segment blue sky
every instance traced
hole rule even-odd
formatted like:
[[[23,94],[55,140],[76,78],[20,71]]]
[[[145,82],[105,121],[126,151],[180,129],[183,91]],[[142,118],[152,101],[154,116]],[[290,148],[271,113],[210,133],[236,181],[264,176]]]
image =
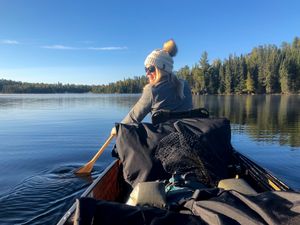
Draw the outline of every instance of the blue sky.
[[[151,51],[162,46],[163,42],[170,38],[174,39],[179,49],[174,66],[176,70],[186,65],[192,66],[199,61],[203,51],[207,51],[209,60],[219,59],[223,60],[231,54],[245,54],[251,51],[253,47],[266,44],[273,44],[280,46],[282,42],[291,42],[296,36],[300,37],[300,1],[294,0],[253,0],[249,1],[233,0],[172,0],[154,0],[150,1],[136,0],[108,0],[104,1],[74,0],[0,0],[0,78],[31,82],[89,84],[105,84],[126,78],[144,75],[144,59]]]

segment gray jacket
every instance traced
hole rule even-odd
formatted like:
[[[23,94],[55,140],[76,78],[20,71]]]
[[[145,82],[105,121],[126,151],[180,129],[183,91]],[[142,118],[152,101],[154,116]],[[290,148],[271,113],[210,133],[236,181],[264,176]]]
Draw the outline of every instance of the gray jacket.
[[[173,83],[168,81],[168,79],[163,79],[163,80],[154,85],[149,85],[151,84],[146,85],[143,91],[142,95],[138,101],[123,120],[120,122],[126,124],[133,123],[137,123],[142,121],[149,112],[152,114],[159,110],[181,111],[192,110],[192,96],[190,88],[186,81],[181,81],[184,82],[184,94],[186,96],[182,99],[176,95],[176,91]]]

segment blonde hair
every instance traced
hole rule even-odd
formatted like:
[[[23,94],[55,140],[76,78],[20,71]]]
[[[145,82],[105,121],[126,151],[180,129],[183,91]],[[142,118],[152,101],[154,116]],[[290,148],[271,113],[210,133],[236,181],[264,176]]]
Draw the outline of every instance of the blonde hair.
[[[184,81],[179,79],[178,78],[174,73],[169,73],[156,67],[155,66],[156,70],[156,77],[154,82],[153,85],[157,84],[158,82],[162,80],[162,77],[168,76],[168,82],[171,82],[174,86],[176,91],[176,95],[181,99],[184,99]]]

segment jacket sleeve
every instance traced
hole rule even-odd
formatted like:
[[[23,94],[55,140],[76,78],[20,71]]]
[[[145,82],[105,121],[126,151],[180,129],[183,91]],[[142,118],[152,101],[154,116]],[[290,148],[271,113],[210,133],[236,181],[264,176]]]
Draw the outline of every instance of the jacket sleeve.
[[[125,124],[134,123],[138,123],[142,121],[149,112],[151,112],[152,102],[152,90],[150,85],[146,85],[143,91],[142,95],[138,101],[130,111],[127,115],[127,116],[120,122]]]

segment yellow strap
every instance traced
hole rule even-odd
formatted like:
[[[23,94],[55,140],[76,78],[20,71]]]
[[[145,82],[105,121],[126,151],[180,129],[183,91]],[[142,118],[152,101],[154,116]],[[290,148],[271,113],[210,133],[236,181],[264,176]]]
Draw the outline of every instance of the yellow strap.
[[[279,187],[270,180],[268,178],[268,182],[269,184],[274,190],[279,191],[281,190]]]

